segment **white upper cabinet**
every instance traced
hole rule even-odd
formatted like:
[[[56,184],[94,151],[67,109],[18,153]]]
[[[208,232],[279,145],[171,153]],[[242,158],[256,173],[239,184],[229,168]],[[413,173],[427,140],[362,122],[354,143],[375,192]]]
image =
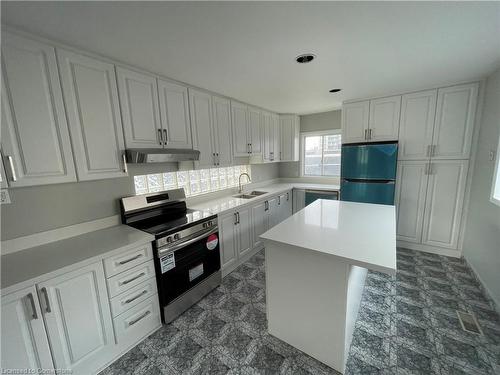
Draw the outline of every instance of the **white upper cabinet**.
[[[55,368],[71,369],[73,374],[90,374],[106,364],[111,356],[114,343],[114,335],[103,267],[102,263],[98,262],[38,284],[39,293],[48,336],[50,341]]]
[[[262,145],[263,161],[273,161],[274,142],[274,127],[272,122],[271,113],[265,112],[267,111],[262,111],[261,114],[262,141]]]
[[[250,142],[248,138],[247,123],[248,110],[248,106],[244,104],[239,102],[231,101],[232,124],[233,146],[233,155],[236,157],[249,156],[250,150]]]
[[[58,50],[57,54],[61,71],[62,84],[77,171],[79,180],[91,180],[116,177],[122,177],[127,175],[124,159],[124,147],[123,131],[119,107],[114,65],[97,59],[65,50]]]
[[[276,114],[272,114],[271,117],[271,121],[273,125],[273,152],[272,157],[273,155],[273,161],[281,161],[281,131],[279,118]]]
[[[232,165],[233,161],[232,154],[231,104],[229,100],[218,96],[212,96],[213,114],[214,143],[216,147],[216,151],[217,165],[222,167]]]
[[[426,199],[422,238],[422,243],[433,246],[456,249],[458,244],[465,190],[466,180],[468,169],[468,160],[434,160],[430,165],[430,171]]]
[[[426,161],[399,161],[398,166],[396,187],[395,202],[397,213],[397,239],[409,242],[417,243],[421,243],[423,221],[428,177],[428,167],[429,163]]]
[[[441,159],[468,159],[470,155],[478,93],[478,83],[473,83],[443,88],[438,90],[437,104],[433,144],[432,156]]]
[[[342,106],[342,143],[350,143],[365,142],[367,138],[369,115],[370,101],[362,101],[360,102],[347,103]]]
[[[7,295],[1,298],[1,342],[2,350],[1,363],[0,367],[3,369],[40,369],[49,370],[54,369],[42,315],[35,287],[32,286]]]
[[[161,128],[158,98],[158,90],[156,77],[151,75],[119,67],[117,67],[117,77],[125,141],[127,148],[162,148],[161,135]]]
[[[51,46],[6,32],[2,36],[2,96],[1,143],[7,175],[11,187],[38,185],[76,181],[76,177],[68,129],[57,67],[55,51]]]
[[[248,106],[248,137],[250,145],[250,155],[256,155],[261,154],[262,151],[261,146],[262,141],[261,136],[262,132],[261,123],[261,112],[259,109]]]
[[[188,91],[186,87],[166,80],[159,79],[158,82],[161,122],[163,131],[163,141],[164,147],[173,148],[181,148],[192,149],[191,127],[190,123],[188,97]]]
[[[402,95],[401,113],[399,135],[399,145],[398,158],[401,160],[421,160],[430,157],[436,107],[437,89]]]
[[[370,142],[377,141],[390,141],[398,139],[401,102],[401,96],[395,96],[376,99],[370,101],[370,110],[368,132],[368,139]]]
[[[191,120],[193,136],[194,148],[200,152],[199,160],[196,163],[197,167],[203,168],[217,166],[217,161],[213,134],[212,113],[212,106],[211,95],[201,91],[190,89],[189,94],[191,116]]]
[[[300,124],[297,115],[280,115],[279,117],[281,137],[280,158],[281,161],[299,161],[299,130]]]

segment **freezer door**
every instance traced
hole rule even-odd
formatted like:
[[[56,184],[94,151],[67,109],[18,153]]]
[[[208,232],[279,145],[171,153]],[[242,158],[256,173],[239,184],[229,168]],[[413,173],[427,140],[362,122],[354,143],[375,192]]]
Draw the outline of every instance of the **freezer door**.
[[[349,179],[365,179],[388,180],[395,180],[396,175],[397,152],[398,148],[397,143],[381,143],[377,144],[343,145],[341,155],[341,177]]]
[[[394,201],[395,185],[394,181],[361,181],[345,180],[343,179],[341,183],[341,201],[347,201],[379,204],[394,205]]]

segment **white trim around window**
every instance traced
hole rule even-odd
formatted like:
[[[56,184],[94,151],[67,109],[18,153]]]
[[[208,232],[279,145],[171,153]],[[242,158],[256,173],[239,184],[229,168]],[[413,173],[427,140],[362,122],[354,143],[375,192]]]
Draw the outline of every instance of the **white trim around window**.
[[[491,192],[490,201],[495,204],[499,206],[500,206],[500,134],[497,148],[496,153],[496,160],[494,168],[492,185]]]
[[[330,130],[320,131],[304,132],[300,133],[300,176],[303,177],[326,178],[333,178],[340,177],[340,170],[338,175],[309,174],[305,174],[305,138],[314,136],[337,135],[341,135],[341,129],[334,129]],[[323,151],[322,156],[323,158]]]

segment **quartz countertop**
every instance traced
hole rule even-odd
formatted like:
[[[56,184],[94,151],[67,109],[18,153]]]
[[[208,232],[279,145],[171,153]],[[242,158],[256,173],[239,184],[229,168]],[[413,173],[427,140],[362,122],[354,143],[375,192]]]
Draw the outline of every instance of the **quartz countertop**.
[[[255,190],[265,192],[267,193],[251,199],[236,198],[235,196],[240,194],[233,194],[229,196],[215,199],[189,206],[190,208],[207,212],[211,214],[220,214],[244,205],[250,205],[291,189],[319,190],[324,191],[339,191],[340,189],[339,185],[331,184],[323,184],[291,182],[282,183],[281,182],[255,187],[253,186],[244,188],[242,194],[248,193]]]
[[[1,288],[3,289],[19,283],[33,279],[41,276],[87,260],[99,261],[105,254],[121,248],[131,248],[145,244],[154,240],[154,236],[126,225],[118,225],[69,238],[1,256]]]
[[[310,250],[337,257],[342,261],[365,268],[390,274],[396,274],[396,215],[394,206],[329,200],[316,200],[316,201],[272,228],[261,236],[262,240],[273,241],[302,248],[306,251]]]

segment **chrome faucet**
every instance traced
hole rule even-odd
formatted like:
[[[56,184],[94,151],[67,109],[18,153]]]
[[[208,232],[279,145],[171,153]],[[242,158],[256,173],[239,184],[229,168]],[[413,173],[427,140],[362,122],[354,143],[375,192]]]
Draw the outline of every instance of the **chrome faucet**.
[[[241,177],[245,175],[247,176],[249,183],[251,180],[251,179],[248,173],[241,173],[239,177],[239,193],[241,194],[242,192]]]

